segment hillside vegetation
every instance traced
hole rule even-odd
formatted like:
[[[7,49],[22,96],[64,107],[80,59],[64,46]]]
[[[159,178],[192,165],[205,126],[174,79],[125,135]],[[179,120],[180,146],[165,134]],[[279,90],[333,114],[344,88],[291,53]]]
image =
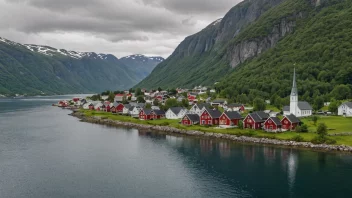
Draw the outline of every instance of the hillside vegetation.
[[[300,99],[312,102],[318,98],[326,101],[333,97],[339,100],[351,98],[352,74],[351,54],[352,50],[352,7],[351,1],[343,0],[284,0],[280,1],[259,0],[255,1],[245,1],[236,6],[227,14],[220,24],[215,25],[185,39],[168,59],[156,67],[150,76],[137,85],[137,87],[150,88],[160,87],[164,88],[183,87],[190,88],[196,85],[204,85],[213,86],[215,82],[220,81],[215,88],[221,96],[240,102],[251,102],[257,97],[269,99],[275,96],[287,102],[285,98],[289,95],[292,83],[293,68],[296,67]],[[217,41],[218,35],[232,20],[242,25],[236,32],[233,38]],[[189,55],[183,53],[190,51],[193,46],[202,46],[209,37],[213,39],[213,44],[211,48],[205,48]],[[253,20],[245,20],[247,16],[251,19],[254,11],[258,17]],[[254,10],[258,5],[262,5],[261,10]],[[199,42],[192,44],[193,39]],[[237,20],[239,14],[242,21]],[[234,28],[227,31],[233,32]]]

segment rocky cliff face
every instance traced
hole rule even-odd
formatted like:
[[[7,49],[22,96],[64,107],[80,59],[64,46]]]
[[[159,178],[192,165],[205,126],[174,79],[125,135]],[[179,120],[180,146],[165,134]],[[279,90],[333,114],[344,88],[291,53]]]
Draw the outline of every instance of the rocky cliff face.
[[[292,16],[286,17],[281,19],[279,23],[274,26],[271,31],[267,36],[255,38],[250,39],[241,41],[229,47],[227,54],[229,58],[230,64],[232,68],[236,67],[236,66],[250,58],[256,57],[263,52],[273,47],[284,37],[288,34],[293,32],[296,25],[296,19],[303,18],[304,14],[300,12]]]
[[[200,32],[190,36],[185,39],[176,49],[173,54],[173,56],[182,56],[180,57],[190,56],[207,52],[211,51],[216,44],[222,44],[227,42],[233,38],[247,25],[258,19],[261,15],[271,8],[277,5],[286,0],[245,0],[237,5],[233,8],[225,15],[223,19],[219,19],[215,21]]]

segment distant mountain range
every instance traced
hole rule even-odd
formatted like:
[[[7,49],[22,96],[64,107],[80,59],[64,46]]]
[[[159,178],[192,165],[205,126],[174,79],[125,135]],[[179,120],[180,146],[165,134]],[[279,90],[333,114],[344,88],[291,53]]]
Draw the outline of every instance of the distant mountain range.
[[[154,57],[149,57],[139,54],[135,54],[137,55],[132,55],[120,58],[120,61],[131,68],[135,68],[134,69],[136,73],[135,74],[139,76],[142,80],[143,79],[148,76],[157,65],[165,60],[164,58],[158,56]]]
[[[24,94],[28,95],[49,94],[88,93],[93,93],[108,90],[121,90],[130,88],[140,81],[151,72],[155,66],[164,60],[162,57],[148,57],[141,55],[134,55],[120,59],[116,58],[115,55],[90,52],[80,52],[58,49],[48,46],[44,46],[29,44],[20,44],[0,37],[0,95]]]

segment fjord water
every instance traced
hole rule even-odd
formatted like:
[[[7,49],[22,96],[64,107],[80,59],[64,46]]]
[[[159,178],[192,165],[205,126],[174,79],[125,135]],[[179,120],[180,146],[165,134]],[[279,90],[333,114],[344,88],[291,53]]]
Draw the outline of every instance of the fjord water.
[[[284,197],[349,197],[352,192],[352,155],[337,153],[326,153],[265,146],[240,144],[227,141],[171,135],[133,129],[116,128],[81,122],[76,118],[69,116],[70,111],[49,105],[65,97],[41,97],[26,99],[0,99],[0,198],[13,197],[129,197]]]

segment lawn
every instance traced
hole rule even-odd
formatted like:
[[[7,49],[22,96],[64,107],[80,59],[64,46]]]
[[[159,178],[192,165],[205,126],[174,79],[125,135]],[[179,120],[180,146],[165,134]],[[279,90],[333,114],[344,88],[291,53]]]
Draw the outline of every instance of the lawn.
[[[335,133],[352,132],[352,118],[347,118],[339,116],[318,116],[319,120],[318,118],[317,126],[320,123],[325,123],[327,126],[329,130],[329,133]],[[314,132],[316,131],[316,127],[312,121],[311,122],[311,118],[304,118],[300,120],[305,124],[307,124],[310,132]]]
[[[220,133],[225,134],[240,135],[263,138],[269,138],[285,140],[289,140],[298,135],[304,138],[304,141],[310,141],[317,136],[315,132],[316,131],[316,127],[310,118],[301,119],[304,123],[308,125],[309,133],[298,133],[294,132],[276,133],[268,133],[261,130],[251,130],[232,128],[234,129],[225,129],[213,127],[208,127],[196,125],[192,126],[185,126],[179,123],[179,120],[169,120],[165,119],[144,121],[128,116],[118,115],[114,115],[110,113],[104,112],[98,112],[86,110],[82,110],[86,116],[100,116],[109,119],[148,125],[159,125],[175,127],[175,128],[189,130],[193,130],[205,132]],[[348,118],[333,116],[320,116],[318,122],[319,123],[324,122],[330,129],[332,128],[335,130],[329,130],[329,133],[352,132],[352,118]],[[330,138],[337,140],[337,144],[342,144],[352,146],[352,136],[331,136]]]

